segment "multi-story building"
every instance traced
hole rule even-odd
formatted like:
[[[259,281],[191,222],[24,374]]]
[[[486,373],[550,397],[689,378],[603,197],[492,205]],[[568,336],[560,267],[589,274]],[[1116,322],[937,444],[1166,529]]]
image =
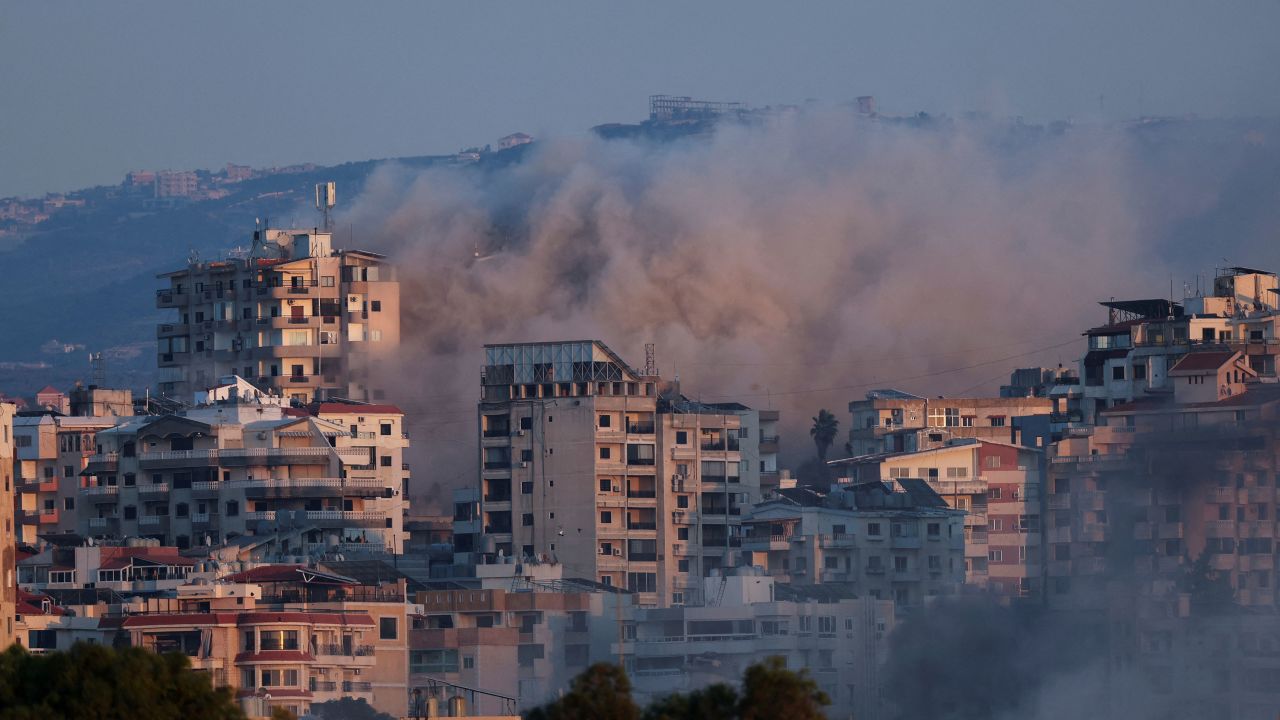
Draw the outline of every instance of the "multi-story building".
[[[612,644],[618,641],[622,618],[631,616],[631,594],[605,587],[591,581],[564,578],[562,565],[527,565],[513,575],[514,565],[479,566],[480,588],[428,590],[417,593],[416,603],[421,614],[414,617],[410,643],[410,685],[421,692],[422,702],[443,710],[453,696],[464,696],[473,712],[484,715],[509,715],[552,700],[575,676],[597,661],[616,662],[618,658]],[[421,707],[420,715],[435,716]]]
[[[903,611],[920,606],[929,598],[957,594],[965,580],[963,512],[949,509],[944,501],[921,480],[899,479],[886,484],[876,481],[861,484],[835,485],[826,494],[807,488],[782,489],[754,507],[744,524],[747,531],[742,544],[747,557],[742,564],[759,567],[777,580],[795,585],[843,585],[860,596],[893,601]]]
[[[1101,413],[1099,427],[1075,432],[1057,444],[1049,472],[1048,574],[1050,603],[1059,607],[1102,609],[1117,580],[1133,577],[1134,591],[1147,598],[1172,601],[1174,592],[1198,561],[1207,564],[1207,571],[1230,583],[1237,605],[1275,609],[1277,473],[1276,447],[1280,446],[1280,385],[1257,383],[1243,353],[1229,350],[1187,353],[1167,371],[1174,392],[1108,408]]]
[[[890,452],[908,452],[936,447],[958,438],[969,438],[1009,442],[1012,437],[1013,418],[1049,414],[1053,406],[1050,398],[1034,397],[965,398],[925,398],[890,389],[868,391],[866,399],[849,402],[852,424],[849,433],[849,448],[853,457]]]
[[[18,496],[19,541],[32,545],[42,536],[66,536],[79,532],[79,513],[83,508],[82,473],[96,449],[96,433],[116,426],[122,419],[115,417],[85,417],[65,416],[49,411],[21,413],[14,421],[15,456],[13,465]]]
[[[18,596],[16,561],[18,535],[15,516],[16,498],[16,481],[13,475],[15,449],[14,444],[13,422],[16,407],[8,403],[0,403],[0,484],[0,647],[6,648],[16,640],[16,615]]]
[[[369,387],[377,363],[393,355],[400,338],[399,289],[393,266],[380,254],[355,250],[334,250],[330,232],[267,229],[255,231],[254,247],[247,257],[213,262],[192,262],[187,268],[161,275],[170,286],[157,292],[157,308],[173,311],[169,320],[158,326],[160,394],[185,402],[226,375],[242,375],[265,391],[304,403],[336,396],[361,400],[380,399],[380,391]]]
[[[959,439],[929,450],[862,457],[835,463],[855,481],[918,479],[925,481],[951,507],[964,512],[964,561],[967,584],[988,588],[1006,597],[1041,597],[1044,547],[1042,542],[1043,490],[1043,450],[987,440]]]
[[[403,584],[366,584],[327,571],[324,567],[268,565],[233,574],[214,582],[190,583],[177,588],[175,597],[158,597],[132,603],[121,615],[102,618],[101,625],[118,627],[121,638],[133,645],[161,652],[181,652],[189,657],[194,670],[209,673],[215,686],[229,686],[251,716],[267,716],[274,707],[282,707],[300,715],[308,712],[312,704],[344,698],[363,699],[381,712],[404,718],[408,708],[408,607]]]
[[[1110,407],[1171,392],[1173,384],[1167,372],[1188,352],[1207,350],[1232,350],[1242,352],[1251,370],[1260,377],[1276,378],[1276,356],[1280,351],[1280,281],[1274,273],[1242,267],[1221,269],[1215,277],[1212,296],[1191,295],[1176,303],[1165,299],[1112,300],[1099,303],[1108,309],[1107,322],[1084,333],[1088,340],[1087,353],[1079,360],[1081,383],[1078,388],[1063,388],[1055,394],[1054,415],[1059,418],[1058,431],[1095,425],[1101,412]]]
[[[735,566],[742,510],[759,498],[759,464],[747,469],[744,457],[760,463],[759,432],[750,432],[750,409],[737,403],[705,404],[690,401],[652,372],[637,372],[599,341],[487,345],[479,413],[482,477],[474,500],[463,497],[455,508],[455,544],[464,555],[456,564],[469,564],[468,552],[494,558],[555,559],[570,573],[636,592],[642,605],[664,605],[698,601],[702,577],[715,568]],[[766,429],[777,420],[758,421]]]
[[[805,668],[833,701],[833,707],[848,711],[849,716],[871,720],[882,717],[879,669],[887,653],[887,637],[894,627],[895,610],[892,602],[822,590],[826,588],[788,586],[741,568],[729,576],[705,578],[706,596],[717,599],[714,605],[660,609],[638,609],[627,622],[621,651],[637,697],[643,702],[678,691],[688,691],[718,682],[737,685],[747,667],[771,656],[782,656],[791,668]]]
[[[177,415],[134,417],[96,435],[96,452],[88,458],[81,490],[80,532],[99,538],[148,537],[179,548],[220,544],[242,537],[287,534],[301,538],[292,548],[281,547],[283,554],[314,555],[352,544],[398,552],[403,548],[404,476],[402,413],[394,406],[323,402],[304,410],[285,408],[267,398],[233,397]]]

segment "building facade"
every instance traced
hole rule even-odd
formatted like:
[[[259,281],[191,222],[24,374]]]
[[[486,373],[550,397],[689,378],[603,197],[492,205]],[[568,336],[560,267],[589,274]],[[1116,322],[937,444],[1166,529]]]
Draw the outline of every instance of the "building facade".
[[[701,578],[713,570],[737,564],[742,514],[759,496],[760,466],[776,468],[776,436],[762,456],[759,446],[763,431],[776,426],[776,414],[759,415],[737,403],[706,404],[690,401],[656,375],[637,372],[599,341],[487,346],[479,413],[482,479],[474,501],[463,499],[455,510],[455,545],[463,554],[457,562],[466,565],[474,553],[492,561],[499,558],[555,560],[572,574],[636,592],[642,605],[664,605],[699,601]]]
[[[402,413],[394,406],[324,403],[303,411],[268,403],[235,399],[173,415],[137,417],[97,434],[95,451],[82,473],[80,533],[101,538],[145,537],[182,548],[220,544],[245,537],[287,533],[302,538],[295,546],[281,548],[284,554],[314,556],[350,545],[402,551],[405,473],[402,455],[409,442],[403,436]]]
[[[82,473],[96,449],[96,436],[98,432],[114,427],[121,419],[113,417],[70,417],[50,412],[23,413],[14,420],[15,455],[13,465],[18,494],[19,540],[27,544],[35,544],[41,536],[65,536],[79,532],[79,513],[83,510]]]
[[[16,497],[16,481],[13,474],[15,449],[14,444],[13,422],[16,409],[13,404],[0,402],[0,484],[0,647],[6,648],[16,640],[17,633],[16,620],[18,597],[16,562],[18,535],[18,523],[15,517]]]
[[[866,399],[849,402],[852,421],[849,437],[849,454],[854,457],[873,454],[922,450],[939,446],[956,439],[966,438],[1011,442],[1013,418],[1036,415],[1048,415],[1054,406],[1049,398],[1036,397],[964,398],[923,398],[896,390],[885,389],[868,391]]]
[[[744,564],[759,568],[776,580],[794,585],[838,585],[859,596],[892,601],[903,613],[922,606],[931,598],[958,594],[965,580],[963,512],[948,509],[940,497],[920,481],[903,479],[886,485],[876,481],[860,485],[836,485],[825,493],[806,488],[781,489],[753,508],[745,523]]]
[[[157,327],[160,394],[185,403],[193,393],[208,389],[224,376],[241,375],[265,391],[304,403],[334,397],[368,400],[379,399],[380,391],[370,385],[378,364],[394,355],[400,339],[399,286],[393,266],[379,254],[353,250],[334,250],[330,233],[270,229],[255,231],[255,244],[248,257],[190,264],[187,268],[162,275],[170,286],[157,292],[157,307],[172,312],[169,320]]]

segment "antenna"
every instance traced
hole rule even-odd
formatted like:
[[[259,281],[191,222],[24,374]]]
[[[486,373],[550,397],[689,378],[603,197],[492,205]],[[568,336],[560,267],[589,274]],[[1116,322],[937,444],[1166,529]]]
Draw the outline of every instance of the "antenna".
[[[105,363],[102,352],[90,353],[89,357],[91,368],[91,374],[92,384],[101,387],[105,387]]]
[[[315,207],[322,213],[323,219],[323,227],[327,233],[331,228],[330,210],[336,205],[336,183],[332,181],[322,183],[318,183],[315,187]]]
[[[647,343],[645,346],[645,358],[644,375],[648,377],[656,376],[658,373],[655,362],[655,349],[656,347],[654,343]]]

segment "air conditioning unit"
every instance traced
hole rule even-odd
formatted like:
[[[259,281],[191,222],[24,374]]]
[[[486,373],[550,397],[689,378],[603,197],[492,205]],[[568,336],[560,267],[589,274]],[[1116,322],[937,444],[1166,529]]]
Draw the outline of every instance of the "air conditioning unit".
[[[618,557],[622,556],[622,553],[621,548],[613,548],[613,555]]]
[[[621,489],[619,484],[613,484],[612,487],[612,492],[617,493],[621,492]]]
[[[519,429],[516,433],[516,436],[520,437],[524,437],[526,435],[527,431],[523,429]]]
[[[686,476],[683,474],[677,473],[672,476],[673,481],[682,482],[686,480]]]
[[[528,461],[521,461],[520,463],[520,467],[523,468],[528,468],[529,464]]]
[[[598,547],[598,554],[602,555],[606,554],[605,549],[604,547]]]

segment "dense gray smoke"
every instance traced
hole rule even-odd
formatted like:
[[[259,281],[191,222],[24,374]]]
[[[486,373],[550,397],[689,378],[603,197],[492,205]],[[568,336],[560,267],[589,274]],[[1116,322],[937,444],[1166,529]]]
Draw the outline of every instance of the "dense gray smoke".
[[[724,124],[713,135],[669,143],[606,141],[588,137],[540,142],[516,162],[419,171],[388,165],[374,175],[345,219],[369,247],[390,253],[401,265],[406,351],[396,391],[414,414],[419,448],[430,453],[431,477],[418,472],[419,489],[468,481],[474,461],[474,412],[483,343],[600,338],[637,366],[643,363],[643,343],[656,342],[659,369],[695,397],[781,409],[789,423],[783,447],[796,459],[813,452],[802,427],[820,406],[834,410],[847,431],[846,403],[872,387],[891,385],[930,394],[989,392],[1017,365],[1071,363],[1078,355],[1079,331],[1101,319],[1093,302],[1123,292],[1164,296],[1169,276],[1148,241],[1167,226],[1166,212],[1183,201],[1172,192],[1152,206],[1152,181],[1135,158],[1133,137],[1122,129],[1080,129],[1059,133],[986,123],[926,125],[875,123],[840,111],[778,114],[753,124]]]

